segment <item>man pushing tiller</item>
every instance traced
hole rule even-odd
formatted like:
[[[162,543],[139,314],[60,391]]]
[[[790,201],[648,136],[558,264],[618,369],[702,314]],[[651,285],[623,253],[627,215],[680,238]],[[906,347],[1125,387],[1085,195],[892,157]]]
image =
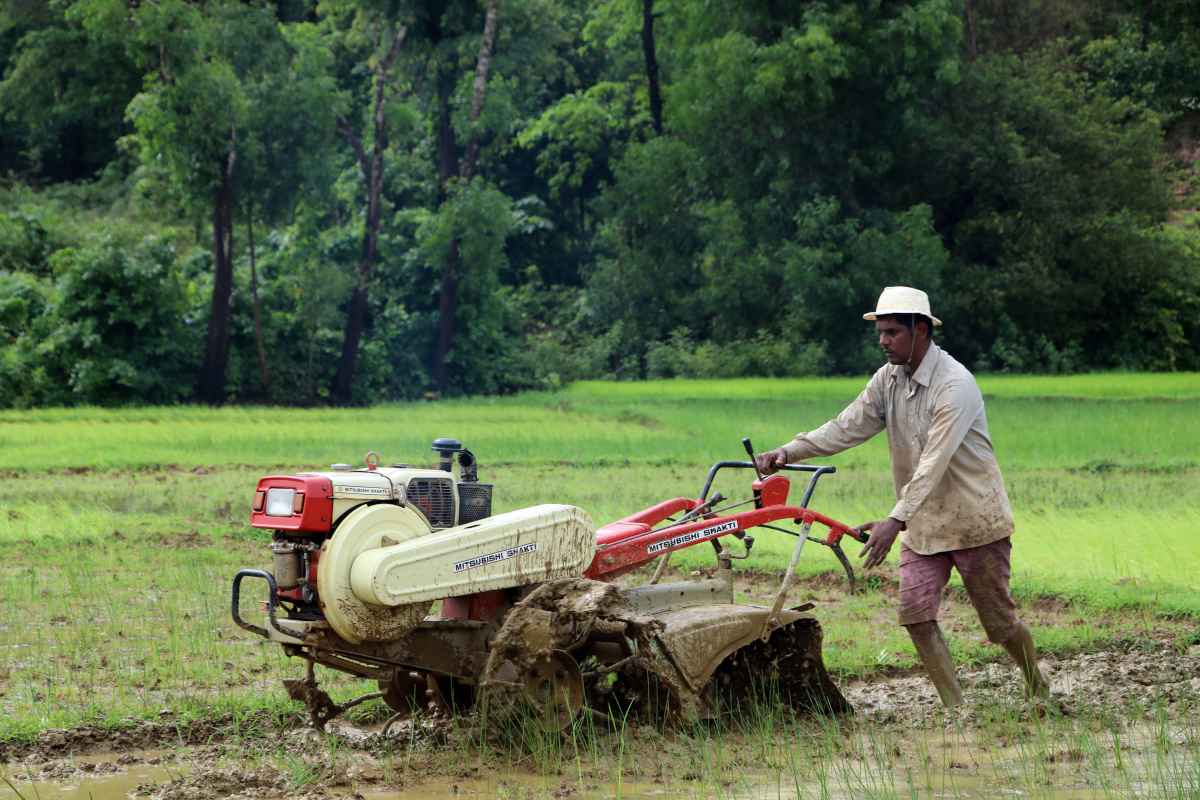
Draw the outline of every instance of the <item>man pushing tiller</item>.
[[[899,623],[907,629],[928,675],[946,707],[957,706],[963,698],[950,654],[937,621],[940,599],[953,567],[959,571],[970,599],[990,640],[1003,646],[1022,670],[1030,696],[1048,698],[1048,686],[1038,667],[1036,650],[1030,631],[1019,619],[1009,590],[1011,538],[1014,526],[1009,502],[988,433],[983,398],[971,372],[933,342],[933,327],[942,323],[931,314],[927,293],[911,287],[885,287],[874,310],[862,316],[874,322],[887,363],[875,373],[861,394],[838,417],[776,449],[756,456],[757,466],[762,473],[773,473],[785,464],[835,454],[860,444],[886,428],[897,502],[885,519],[858,526],[871,537],[863,552],[867,569],[881,564],[901,531]]]

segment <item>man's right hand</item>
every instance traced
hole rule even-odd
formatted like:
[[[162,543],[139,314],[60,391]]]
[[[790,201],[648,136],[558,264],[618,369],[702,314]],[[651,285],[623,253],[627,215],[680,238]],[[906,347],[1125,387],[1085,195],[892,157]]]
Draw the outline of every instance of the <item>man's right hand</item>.
[[[758,472],[763,475],[768,475],[773,474],[783,467],[787,462],[787,458],[782,447],[773,450],[757,454],[755,457],[755,462]]]

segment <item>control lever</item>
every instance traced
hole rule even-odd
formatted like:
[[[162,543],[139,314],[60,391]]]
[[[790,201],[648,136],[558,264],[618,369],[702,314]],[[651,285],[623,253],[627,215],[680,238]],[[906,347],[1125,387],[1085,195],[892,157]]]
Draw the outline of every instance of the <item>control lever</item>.
[[[761,480],[764,476],[759,470],[758,468],[753,446],[749,437],[743,437],[742,443],[746,451],[749,456],[757,477]]]

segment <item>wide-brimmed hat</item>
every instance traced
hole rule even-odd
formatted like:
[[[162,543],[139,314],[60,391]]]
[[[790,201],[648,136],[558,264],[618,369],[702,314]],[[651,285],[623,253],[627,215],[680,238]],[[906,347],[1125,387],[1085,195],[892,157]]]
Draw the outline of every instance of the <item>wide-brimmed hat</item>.
[[[931,314],[928,296],[925,291],[905,286],[890,286],[884,288],[878,300],[876,310],[863,315],[864,320],[874,320],[878,317],[899,314],[919,314],[929,318],[935,326],[940,326],[942,322]]]

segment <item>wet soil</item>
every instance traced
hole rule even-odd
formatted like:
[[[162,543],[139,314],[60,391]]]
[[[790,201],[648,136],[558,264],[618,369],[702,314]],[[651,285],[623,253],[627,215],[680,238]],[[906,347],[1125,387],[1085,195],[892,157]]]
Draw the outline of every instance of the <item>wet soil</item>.
[[[119,731],[90,728],[45,731],[30,745],[7,745],[0,753],[0,776],[7,776],[24,796],[55,800],[90,797],[99,800],[133,797],[154,800],[200,800],[204,798],[291,798],[356,797],[378,800],[390,798],[479,796],[600,797],[610,788],[593,776],[592,792],[586,779],[556,782],[531,774],[533,765],[518,761],[500,775],[463,740],[467,733],[450,721],[419,720],[402,724],[385,740],[378,728],[363,728],[337,719],[328,727],[332,740],[302,726],[297,717],[293,727],[260,737],[237,737],[231,720],[200,723],[144,722]],[[1111,714],[1154,706],[1186,726],[1200,708],[1200,644],[1182,648],[1166,641],[1129,650],[1113,650],[1044,659],[1041,666],[1051,683],[1054,704],[1066,717]],[[959,671],[965,694],[964,708],[952,716],[942,710],[930,683],[918,673],[844,684],[842,690],[856,709],[860,730],[887,731],[982,729],[999,713],[1028,720],[1039,711],[1022,699],[1020,675],[1012,665],[997,663]],[[664,733],[642,729],[631,736],[631,748],[640,747],[639,737],[653,739],[652,748],[663,746]],[[625,796],[663,796],[663,786],[643,785],[644,794],[631,785]],[[0,797],[11,790],[0,781]],[[272,721],[258,720],[267,731]]]
[[[1176,714],[1194,713],[1200,706],[1200,644],[1180,650],[1173,641],[1164,641],[1129,649],[1114,649],[1065,657],[1047,656],[1039,664],[1051,687],[1052,707],[1065,715],[1096,714],[1109,710],[1136,708],[1145,709],[1158,705]],[[959,678],[964,691],[964,705],[953,718],[944,713],[932,684],[921,673],[893,676],[883,680],[856,681],[842,686],[843,692],[863,720],[920,727],[942,719],[960,724],[985,721],[998,708],[1025,706],[1023,682],[1016,666],[1010,663],[991,663],[975,669],[959,669]]]

